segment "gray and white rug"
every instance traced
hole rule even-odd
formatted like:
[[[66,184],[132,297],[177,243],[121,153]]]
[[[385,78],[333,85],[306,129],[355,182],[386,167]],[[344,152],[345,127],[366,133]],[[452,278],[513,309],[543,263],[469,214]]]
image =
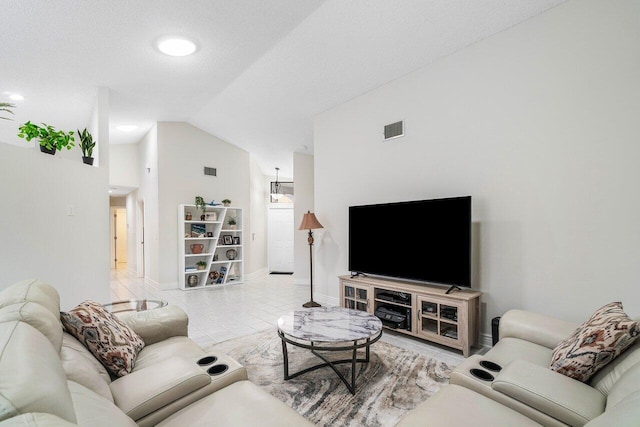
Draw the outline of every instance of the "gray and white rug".
[[[357,363],[356,395],[352,395],[332,370],[328,367],[316,370],[287,381],[283,381],[283,361],[281,341],[274,328],[255,334],[226,341],[207,347],[225,353],[237,360],[246,367],[250,380],[293,408],[310,421],[319,426],[352,426],[383,427],[394,426],[404,414],[425,400],[448,382],[452,367],[441,361],[379,341],[371,346],[370,362],[366,364]],[[322,362],[307,350],[288,345],[290,373]],[[350,379],[350,363],[338,366],[346,377]],[[345,354],[336,356],[345,358]]]

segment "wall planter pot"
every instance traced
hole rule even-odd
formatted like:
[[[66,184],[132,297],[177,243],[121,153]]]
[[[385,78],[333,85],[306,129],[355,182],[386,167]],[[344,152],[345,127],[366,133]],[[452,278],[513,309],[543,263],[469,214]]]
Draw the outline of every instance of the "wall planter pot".
[[[83,163],[90,165],[93,165],[94,158],[92,157],[88,157],[82,156]]]
[[[56,151],[56,148],[54,147],[50,149],[43,145],[40,145],[40,151],[47,154],[54,155],[55,155]]]

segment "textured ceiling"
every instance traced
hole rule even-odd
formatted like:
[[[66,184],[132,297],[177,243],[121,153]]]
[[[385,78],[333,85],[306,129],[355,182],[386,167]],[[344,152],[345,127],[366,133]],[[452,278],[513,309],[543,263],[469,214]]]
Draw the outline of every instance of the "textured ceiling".
[[[292,177],[292,152],[313,152],[313,116],[560,4],[565,0],[246,0],[105,0],[3,0],[0,16],[0,101],[7,101],[5,92],[24,94],[25,99],[16,103],[14,122],[0,121],[0,141],[25,145],[16,135],[18,125],[28,120],[48,123],[65,130],[88,125],[98,86],[111,89],[110,143],[136,143],[155,121],[186,121],[250,152],[266,174],[273,175],[275,167],[281,167],[281,177]],[[188,36],[200,46],[195,55],[179,58],[165,56],[156,51],[153,42],[160,37],[170,34]],[[115,130],[116,124],[137,123],[141,129],[128,135]]]

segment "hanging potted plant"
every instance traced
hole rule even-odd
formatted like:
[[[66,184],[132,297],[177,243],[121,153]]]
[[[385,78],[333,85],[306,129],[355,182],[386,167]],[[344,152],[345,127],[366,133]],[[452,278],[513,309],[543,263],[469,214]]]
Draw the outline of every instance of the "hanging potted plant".
[[[87,127],[83,131],[77,130],[78,135],[80,139],[80,143],[79,145],[83,154],[82,158],[84,164],[93,165],[94,158],[92,156],[92,151],[96,144],[93,140],[92,134],[88,132]]]
[[[202,213],[200,219],[204,221],[206,217],[205,214],[205,210],[206,204],[202,196],[196,196],[195,199],[195,205],[197,209],[201,209]]]
[[[31,141],[34,138],[39,141],[41,151],[45,153],[54,155],[56,151],[66,147],[69,151],[74,145],[75,147],[74,140],[73,131],[65,132],[66,131],[57,130],[52,126],[42,123],[43,126],[39,126],[28,121],[20,126],[19,129],[18,137]]]

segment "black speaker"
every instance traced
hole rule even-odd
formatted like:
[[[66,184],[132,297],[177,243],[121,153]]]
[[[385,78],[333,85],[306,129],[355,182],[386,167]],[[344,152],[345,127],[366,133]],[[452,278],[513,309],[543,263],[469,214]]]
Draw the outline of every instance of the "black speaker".
[[[491,323],[492,331],[492,345],[495,346],[499,339],[499,322],[501,317],[496,317],[494,318],[493,318]]]

